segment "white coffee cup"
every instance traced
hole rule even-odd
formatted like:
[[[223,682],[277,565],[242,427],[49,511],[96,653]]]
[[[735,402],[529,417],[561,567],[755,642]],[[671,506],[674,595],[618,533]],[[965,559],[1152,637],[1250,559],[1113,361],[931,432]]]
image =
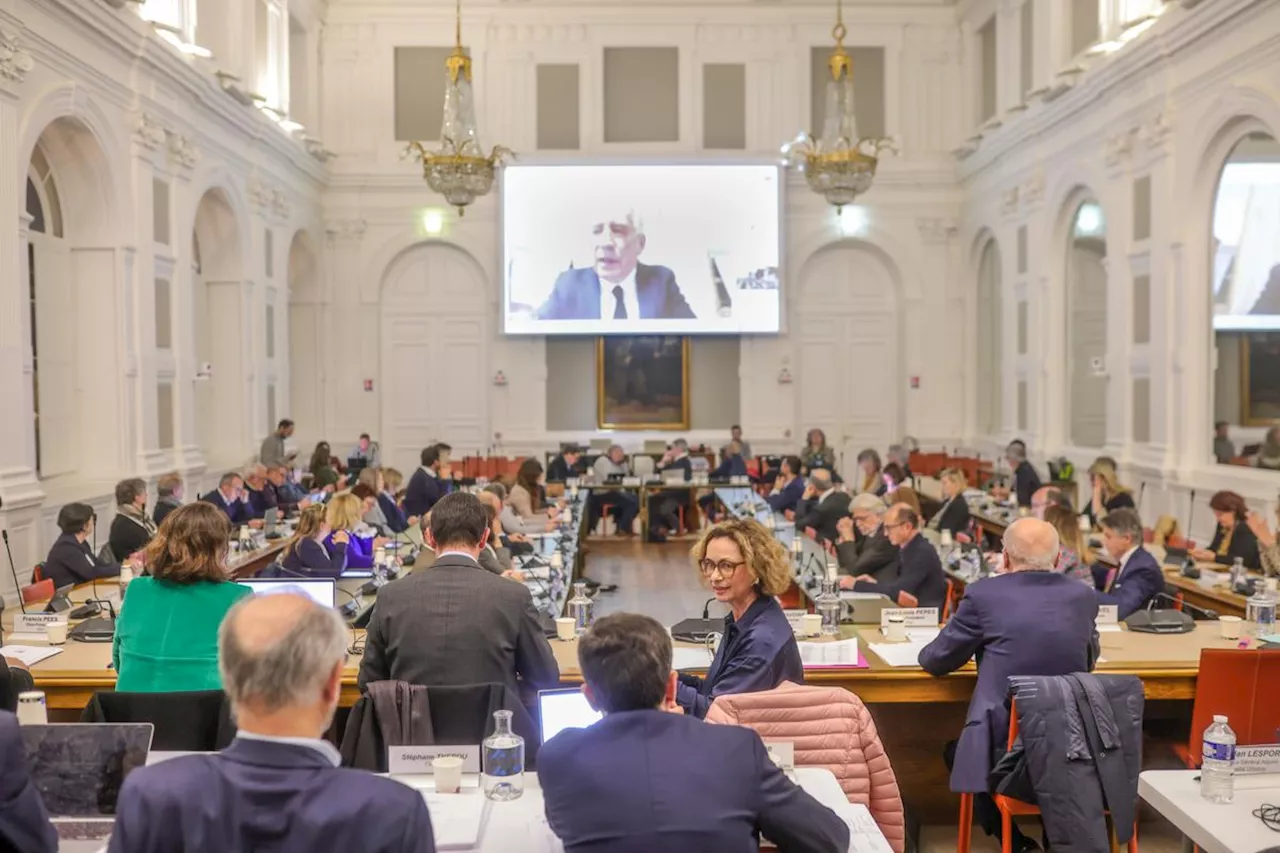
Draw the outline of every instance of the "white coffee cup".
[[[575,619],[571,617],[559,617],[555,619],[556,629],[558,639],[568,641],[575,639],[576,635],[576,626]]]
[[[455,756],[439,756],[434,758],[432,762],[436,791],[440,793],[457,793],[461,787],[463,766],[463,758]]]
[[[802,618],[802,631],[805,636],[815,636],[821,634],[822,618],[820,614],[807,613]]]
[[[66,643],[68,636],[68,626],[67,622],[60,621],[58,622],[50,623],[46,625],[46,637],[48,642],[53,645],[61,645]]]
[[[900,616],[891,616],[887,618],[886,631],[886,640],[897,642],[905,641],[907,638],[905,618]]]
[[[1230,615],[1223,615],[1219,617],[1221,634],[1222,638],[1230,640],[1236,640],[1241,637],[1243,628],[1243,621],[1241,617]]]

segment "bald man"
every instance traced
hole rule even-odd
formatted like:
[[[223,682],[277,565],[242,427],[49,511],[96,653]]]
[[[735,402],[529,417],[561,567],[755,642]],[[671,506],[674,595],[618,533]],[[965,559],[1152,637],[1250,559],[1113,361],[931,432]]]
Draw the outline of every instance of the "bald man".
[[[1031,507],[1032,513],[1037,519],[1044,520],[1046,509],[1050,506],[1058,506],[1074,511],[1070,499],[1062,489],[1054,485],[1042,486],[1033,493],[1031,500]]]
[[[333,853],[355,850],[383,853],[435,853],[430,817],[421,794],[400,783],[361,771],[339,768],[340,754],[323,736],[334,718],[346,656],[347,630],[337,612],[298,595],[285,593],[246,598],[229,611],[219,631],[219,668],[239,729],[235,740],[222,753],[186,756],[133,771],[124,783],[109,853],[222,853],[234,850],[270,850],[282,853]]]
[[[975,816],[992,835],[1000,820],[988,793],[987,778],[994,756],[1004,752],[1009,722],[1005,701],[1009,676],[1052,676],[1092,670],[1098,651],[1095,624],[1098,608],[1094,590],[1057,570],[1059,542],[1056,530],[1046,522],[1028,517],[1013,522],[1003,536],[1005,573],[970,584],[962,601],[937,638],[920,652],[919,664],[935,677],[954,672],[976,656],[979,675],[963,730],[953,752],[951,790],[983,795],[975,799]]]

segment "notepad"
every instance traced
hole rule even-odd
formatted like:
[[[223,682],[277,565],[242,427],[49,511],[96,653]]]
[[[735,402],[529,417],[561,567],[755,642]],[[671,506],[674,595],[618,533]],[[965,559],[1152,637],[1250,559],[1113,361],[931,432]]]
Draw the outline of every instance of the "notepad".
[[[63,648],[42,646],[9,645],[0,648],[0,656],[16,659],[28,667],[35,665],[62,652]]]
[[[466,850],[478,847],[489,813],[490,802],[479,788],[463,787],[457,794],[439,794],[429,790],[422,792],[430,813],[436,850]]]
[[[913,640],[907,642],[895,643],[869,644],[870,650],[889,666],[896,667],[912,667],[919,666],[918,659],[920,653],[929,643]]]
[[[855,669],[868,668],[869,664],[861,653],[856,638],[842,641],[821,643],[815,642],[799,642],[798,645],[803,665],[807,668],[844,668]]]

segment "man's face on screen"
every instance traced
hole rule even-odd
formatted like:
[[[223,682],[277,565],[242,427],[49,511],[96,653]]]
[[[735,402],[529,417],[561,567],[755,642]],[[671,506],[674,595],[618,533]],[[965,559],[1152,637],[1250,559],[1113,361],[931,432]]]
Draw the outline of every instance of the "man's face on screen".
[[[615,283],[623,281],[635,270],[639,255],[644,248],[645,238],[627,217],[615,217],[593,225],[595,271],[600,279]]]

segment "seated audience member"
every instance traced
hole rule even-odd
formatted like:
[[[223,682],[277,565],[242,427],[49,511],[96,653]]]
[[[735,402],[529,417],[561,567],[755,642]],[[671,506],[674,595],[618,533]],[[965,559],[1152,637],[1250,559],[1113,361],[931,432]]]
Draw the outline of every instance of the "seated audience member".
[[[442,464],[440,450],[435,444],[423,449],[420,456],[420,466],[411,476],[403,499],[403,508],[407,516],[422,516],[429,512],[437,501],[446,493],[447,489],[440,476],[440,471]]]
[[[340,754],[323,736],[332,724],[341,690],[342,673],[347,660],[348,631],[337,612],[296,594],[249,597],[230,611],[219,633],[218,664],[238,729],[235,740],[221,753],[187,755],[135,770],[125,779],[108,853],[223,853],[227,851],[273,850],[312,853],[433,853],[435,846],[430,817],[421,793],[399,782],[357,770],[339,768]]]
[[[902,444],[895,444],[889,446],[886,454],[887,464],[897,463],[904,473],[904,479],[910,480],[913,476],[909,465],[910,451]]]
[[[811,429],[808,433],[806,439],[806,445],[800,454],[802,468],[807,471],[811,471],[816,468],[834,469],[835,463],[835,454],[833,449],[827,445],[825,433],[822,429]]]
[[[526,458],[520,466],[513,485],[508,495],[507,502],[516,515],[527,522],[540,525],[547,529],[551,528],[544,523],[549,519],[553,519],[559,513],[555,508],[546,506],[543,486],[545,479],[541,463],[532,458]]]
[[[954,615],[942,628],[940,634],[920,652],[919,665],[935,677],[954,672],[976,657],[978,664],[977,683],[958,742],[948,745],[947,755],[951,776],[951,791],[975,793],[974,815],[989,834],[999,834],[1000,816],[988,793],[988,776],[994,757],[1004,752],[1009,729],[1008,680],[1010,676],[1054,676],[1090,671],[1097,656],[1096,619],[1099,605],[1091,591],[1055,570],[1060,547],[1056,532],[1050,524],[1030,517],[1011,523],[1003,537],[1005,573],[969,586]],[[1015,831],[1013,850],[1038,849]]]
[[[1210,507],[1217,521],[1214,537],[1207,549],[1195,549],[1191,554],[1198,560],[1215,562],[1219,564],[1232,565],[1236,559],[1241,559],[1246,569],[1258,570],[1262,567],[1257,538],[1247,522],[1249,511],[1244,498],[1235,492],[1219,491],[1210,499]]]
[[[494,492],[482,491],[478,496],[485,509],[490,531],[487,542],[479,554],[478,561],[481,567],[494,574],[502,575],[512,569],[512,555],[510,549],[504,546],[500,517],[503,501]]]
[[[217,668],[217,633],[224,616],[237,601],[253,592],[231,581],[226,564],[231,528],[224,514],[206,503],[197,502],[174,511],[166,524],[146,550],[144,560],[148,574],[134,579],[128,586],[116,624],[112,650],[113,667],[118,674],[116,689],[123,692],[174,692],[222,689]]]
[[[886,484],[883,479],[882,463],[878,453],[872,449],[865,449],[858,454],[857,460],[858,472],[857,480],[859,493],[871,493],[877,496],[884,496],[886,489]]]
[[[146,482],[138,477],[119,482],[115,489],[117,512],[111,523],[108,540],[110,550],[116,561],[123,561],[144,548],[156,534],[157,525],[145,512],[147,495]]]
[[[882,483],[884,490],[881,495],[887,503],[902,503],[911,507],[918,515],[922,514],[919,498],[902,469],[897,463],[889,463],[882,469]]]
[[[346,547],[346,568],[366,569],[372,567],[376,547],[385,543],[385,539],[376,536],[376,532],[363,523],[362,519],[371,496],[366,496],[364,500],[352,493],[343,493],[335,496],[326,506],[326,519],[330,532],[324,543],[331,556],[336,556],[336,547],[340,544],[335,538],[337,534],[345,532],[348,536]]]
[[[18,695],[34,689],[32,676],[26,664],[16,658],[0,656],[0,711],[16,712]]]
[[[919,532],[919,516],[909,507],[903,504],[896,504],[887,511],[884,522],[885,531],[891,543],[899,549],[899,566],[897,579],[882,584],[873,576],[863,575],[856,578],[853,590],[860,592],[877,592],[887,596],[893,601],[898,601],[901,593],[913,595],[921,608],[942,607],[946,594],[946,580],[937,551]]]
[[[884,531],[883,518],[887,509],[881,498],[869,493],[863,493],[854,497],[850,504],[851,517],[842,518],[837,524],[838,536],[836,547],[841,589],[853,589],[855,578],[864,575],[877,578],[878,582],[890,582],[896,579],[899,553]]]
[[[283,515],[308,507],[310,503],[306,493],[299,485],[292,481],[290,469],[284,466],[273,466],[268,468],[266,473],[267,483],[265,489],[271,492],[277,507]]]
[[[992,489],[992,494],[1000,499],[1013,497],[1019,507],[1030,507],[1033,494],[1043,486],[1039,476],[1027,458],[1025,443],[1015,440],[1006,447],[1005,458],[1013,472],[1011,487],[998,487]]]
[[[271,485],[268,479],[268,471],[266,467],[261,465],[254,465],[245,476],[245,499],[253,518],[263,518],[269,509],[280,510],[279,501],[275,490]]]
[[[849,849],[849,830],[844,821],[793,783],[772,763],[758,734],[746,727],[710,725],[681,714],[674,700],[679,678],[672,668],[672,644],[666,629],[650,617],[620,613],[600,618],[579,641],[578,656],[584,679],[583,694],[605,718],[588,728],[567,728],[543,744],[537,759],[547,823],[569,853],[649,853],[694,853],[757,850],[761,832],[784,851],[843,852]]]
[[[1081,581],[1093,588],[1094,583],[1092,551],[1079,527],[1078,516],[1072,511],[1059,505],[1051,505],[1045,507],[1043,520],[1053,526],[1058,535],[1060,546],[1057,564],[1057,571]]]
[[[1108,457],[1099,457],[1089,468],[1092,492],[1085,513],[1089,519],[1091,527],[1096,527],[1098,520],[1114,510],[1123,508],[1136,509],[1131,490],[1119,483],[1115,461]]]
[[[418,516],[407,516],[397,496],[403,482],[403,476],[399,470],[392,468],[380,469],[384,487],[379,491],[377,499],[390,529],[397,534],[403,533],[411,527],[416,527],[418,523]]]
[[[1271,427],[1265,434],[1264,441],[1255,459],[1255,465],[1259,468],[1274,470],[1280,470],[1280,427]]]
[[[690,494],[687,490],[670,489],[651,494],[649,498],[649,540],[655,542],[665,542],[668,534],[680,528],[679,508],[689,500]],[[687,440],[681,438],[674,441],[656,465],[656,473],[666,479],[669,472],[682,472],[684,481],[688,482],[692,477],[692,463],[689,456]]]
[[[702,719],[716,696],[770,690],[785,681],[803,683],[803,668],[794,634],[776,597],[789,590],[791,583],[790,555],[764,526],[753,520],[731,519],[706,529],[691,552],[696,567],[717,601],[729,607],[730,613],[725,617],[723,637],[705,678],[681,673],[676,697],[678,704],[688,713]]]
[[[838,538],[837,525],[840,519],[848,516],[851,497],[847,493],[836,490],[832,480],[832,473],[828,470],[819,468],[811,470],[808,479],[808,483],[796,512],[796,525],[798,532],[812,527],[820,541],[835,542]]]
[[[1031,504],[1032,515],[1044,521],[1046,510],[1050,506],[1058,506],[1074,513],[1074,509],[1068,495],[1058,487],[1050,485],[1041,487],[1033,493]]]
[[[321,505],[314,505],[302,511],[293,535],[283,551],[281,564],[288,575],[339,578],[346,567],[347,551],[351,535],[345,531],[338,531],[329,539],[331,531],[326,518],[328,509]]]
[[[334,464],[329,443],[322,441],[317,444],[312,455],[309,466],[309,470],[312,475],[312,488],[318,490],[330,488],[335,490],[342,487],[342,477],[340,472]]]
[[[412,573],[381,588],[366,637],[366,648],[357,680],[362,691],[372,682],[392,679],[430,687],[498,682],[517,692],[519,680],[532,689],[553,688],[559,683],[559,670],[527,588],[482,570],[478,558],[490,535],[488,518],[478,497],[460,491],[442,498],[432,510],[425,539],[437,557],[430,568]]]
[[[363,503],[366,509],[362,519],[365,524],[376,530],[379,535],[390,538],[395,534],[383,509],[379,496],[385,489],[381,468],[365,468],[360,470],[356,483],[351,490]]]
[[[1143,548],[1144,535],[1141,521],[1136,511],[1131,509],[1119,509],[1101,519],[1103,547],[1107,554],[1120,565],[1116,571],[1100,561],[1092,567],[1099,603],[1118,606],[1120,620],[1143,608],[1164,590],[1164,576],[1156,558]]]
[[[730,442],[737,442],[740,449],[739,453],[745,460],[750,461],[753,457],[750,444],[743,437],[741,425],[736,424],[731,427]],[[720,449],[721,455],[724,456],[729,445],[727,444]]]
[[[782,461],[780,472],[770,493],[765,499],[774,512],[794,515],[805,492],[805,481],[801,476],[802,462],[798,456],[785,456]]]
[[[294,433],[294,421],[287,419],[281,419],[275,431],[263,440],[258,460],[260,464],[267,467],[278,466],[286,466],[291,464],[295,454],[286,453],[286,440]]]
[[[40,794],[30,778],[29,766],[17,718],[11,712],[0,710],[0,849],[17,853],[56,853],[59,849],[59,837],[49,817]]]
[[[157,485],[158,495],[152,518],[157,528],[167,515],[182,504],[183,486],[181,476],[176,472],[160,476]]]
[[[57,518],[57,524],[62,533],[51,547],[43,568],[44,577],[52,581],[55,589],[70,585],[86,583],[98,578],[115,577],[120,574],[120,564],[104,562],[94,554],[88,541],[92,536],[97,516],[90,504],[74,503],[63,506]]]
[[[550,482],[563,483],[567,480],[580,475],[579,466],[583,452],[582,448],[574,445],[567,445],[562,448],[561,453],[552,459],[546,470],[546,480]]]
[[[252,511],[244,496],[243,480],[238,473],[225,473],[220,479],[218,488],[203,496],[201,500],[214,505],[225,513],[233,526],[248,524],[254,521]]]
[[[953,538],[968,532],[971,520],[968,504],[964,494],[968,486],[966,476],[960,469],[948,468],[941,472],[940,483],[944,499],[943,504],[930,520],[927,526],[933,530],[950,532]]]
[[[590,499],[591,516],[587,528],[593,530],[599,517],[612,510],[615,516],[617,536],[630,536],[634,534],[634,522],[639,512],[639,500],[637,494],[625,491],[600,489],[593,492]],[[596,460],[593,467],[596,481],[603,484],[610,482],[610,477],[623,477],[631,475],[625,452],[620,445],[612,445],[607,452]]]
[[[724,456],[722,462],[708,475],[712,482],[726,482],[732,477],[747,476],[746,463],[741,454],[740,446],[735,442],[731,441],[724,450]],[[698,502],[701,509],[711,522],[718,520],[718,498],[713,492],[699,497]]]
[[[362,464],[363,468],[380,467],[380,449],[377,443],[372,440],[368,433],[361,433],[357,445],[353,448],[348,457],[348,461],[356,461]]]
[[[1230,464],[1236,453],[1234,444],[1229,437],[1229,423],[1225,421],[1217,421],[1214,428],[1215,432],[1213,450],[1216,462],[1220,464]]]
[[[1265,520],[1260,514],[1251,512],[1247,518],[1247,523],[1257,539],[1263,573],[1268,576],[1280,575],[1280,549],[1275,532],[1270,529]],[[1280,526],[1280,504],[1276,510],[1276,518]]]

